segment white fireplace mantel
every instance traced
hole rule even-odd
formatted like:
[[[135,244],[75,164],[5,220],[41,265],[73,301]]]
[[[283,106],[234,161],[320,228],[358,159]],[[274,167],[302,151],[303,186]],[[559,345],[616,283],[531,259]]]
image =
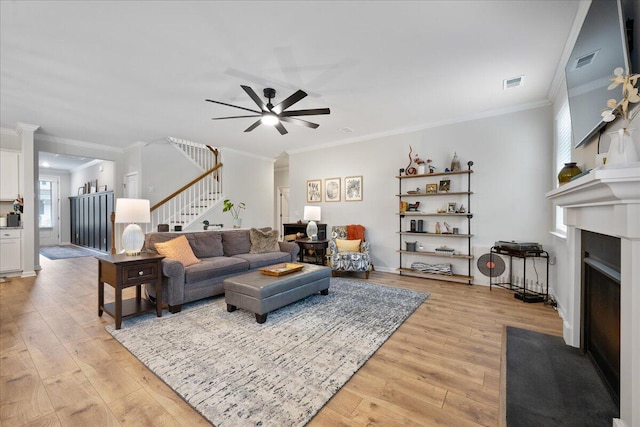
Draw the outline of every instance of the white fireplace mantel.
[[[581,229],[621,238],[621,325],[620,419],[614,419],[614,427],[630,427],[640,425],[640,161],[622,166],[614,165],[597,168],[582,176],[546,194],[556,205],[565,208],[565,224],[567,225],[568,271],[569,302],[564,309],[564,338],[568,345],[580,347],[581,289]]]

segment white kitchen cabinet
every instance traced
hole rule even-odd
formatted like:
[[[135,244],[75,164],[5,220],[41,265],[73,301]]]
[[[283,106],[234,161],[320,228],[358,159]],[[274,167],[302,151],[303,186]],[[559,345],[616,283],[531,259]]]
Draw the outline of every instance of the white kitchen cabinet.
[[[22,270],[21,261],[21,229],[0,229],[0,273],[16,272]]]
[[[21,195],[20,180],[20,153],[16,151],[4,150],[0,150],[0,200],[5,201],[12,201],[16,199],[19,193]]]

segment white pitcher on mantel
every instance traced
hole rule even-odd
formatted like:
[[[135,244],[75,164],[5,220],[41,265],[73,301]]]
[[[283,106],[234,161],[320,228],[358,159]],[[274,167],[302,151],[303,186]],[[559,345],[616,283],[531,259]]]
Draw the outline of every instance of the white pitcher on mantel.
[[[621,128],[621,129],[608,133],[611,139],[610,147],[606,159],[606,165],[623,164],[640,161],[640,158],[631,135],[634,129],[627,129]]]

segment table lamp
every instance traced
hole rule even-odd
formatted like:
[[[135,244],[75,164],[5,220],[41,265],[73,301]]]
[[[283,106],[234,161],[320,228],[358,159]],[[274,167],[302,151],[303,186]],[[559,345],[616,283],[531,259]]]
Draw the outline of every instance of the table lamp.
[[[128,224],[124,230],[122,236],[122,244],[126,254],[132,256],[139,255],[144,244],[144,233],[141,228],[137,223],[147,223],[151,222],[150,213],[150,200],[140,199],[120,198],[116,199],[115,222]]]
[[[303,219],[309,221],[306,229],[306,233],[309,238],[313,241],[318,241],[318,236],[317,238],[318,229],[317,225],[314,221],[320,221],[321,217],[321,208],[318,206],[305,206],[303,213]]]

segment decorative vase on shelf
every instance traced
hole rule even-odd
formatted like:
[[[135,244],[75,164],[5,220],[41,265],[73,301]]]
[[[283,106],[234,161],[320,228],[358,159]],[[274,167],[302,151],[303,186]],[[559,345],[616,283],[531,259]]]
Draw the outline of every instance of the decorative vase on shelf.
[[[425,174],[427,173],[427,169],[426,164],[422,163],[420,164],[418,164],[417,171],[418,174]]]
[[[451,162],[451,165],[450,170],[453,172],[462,170],[461,169],[460,162],[458,158],[457,153],[454,152],[454,155]]]
[[[233,222],[233,228],[241,228],[242,226],[242,218],[234,218],[232,222]]]
[[[570,181],[573,177],[582,173],[581,169],[576,165],[576,162],[564,163],[564,167],[560,171],[558,175],[558,180],[560,185],[564,184]]]
[[[608,133],[611,139],[611,143],[606,158],[606,165],[622,164],[640,161],[640,159],[631,135],[634,129],[627,129],[621,128],[621,129]]]

